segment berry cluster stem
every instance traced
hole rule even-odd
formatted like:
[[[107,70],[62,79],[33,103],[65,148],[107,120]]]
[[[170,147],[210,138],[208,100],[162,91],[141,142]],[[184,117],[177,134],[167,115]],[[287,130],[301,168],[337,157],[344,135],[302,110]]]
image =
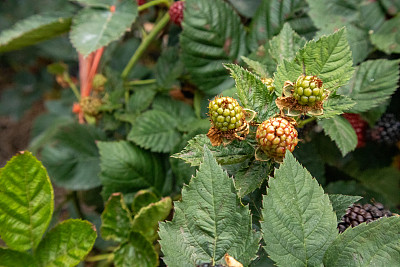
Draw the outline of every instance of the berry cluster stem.
[[[140,6],[138,6],[138,10],[139,12],[156,5],[163,4],[167,5],[169,7],[170,5],[170,1],[168,0],[154,0],[149,2],[148,2]]]
[[[315,117],[311,117],[309,118],[308,118],[299,122],[298,124],[298,128],[301,128],[308,123],[309,123],[315,120],[317,118]]]

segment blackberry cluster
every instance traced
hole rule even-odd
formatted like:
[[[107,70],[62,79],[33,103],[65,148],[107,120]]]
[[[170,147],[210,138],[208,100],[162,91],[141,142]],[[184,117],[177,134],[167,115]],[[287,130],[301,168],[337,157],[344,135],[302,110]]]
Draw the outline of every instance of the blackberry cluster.
[[[367,126],[368,126],[367,122],[363,120],[359,114],[346,113],[342,115],[351,125],[355,131],[358,139],[357,148],[364,147],[366,144],[366,134]]]
[[[368,223],[378,219],[382,217],[389,217],[393,214],[388,210],[384,209],[384,206],[380,203],[375,203],[373,204],[365,204],[363,205],[359,204],[355,204],[348,208],[345,215],[342,217],[342,221],[338,223],[338,228],[340,233],[344,232],[349,226],[354,227],[364,222]]]
[[[221,131],[225,132],[231,130],[237,129],[242,126],[244,118],[244,113],[242,108],[236,100],[230,97],[216,97],[214,100],[209,102],[209,115],[214,126],[216,128]]]
[[[400,121],[397,120],[394,114],[389,113],[385,113],[371,130],[369,134],[370,138],[374,141],[378,142],[379,143],[384,143],[388,145],[392,145],[400,141]]]
[[[318,102],[324,100],[325,96],[324,90],[322,86],[322,80],[321,80],[315,76],[305,76],[303,75],[299,77],[294,85],[294,89],[293,96],[297,101],[300,105],[304,105],[313,106]]]
[[[171,5],[169,9],[170,20],[179,26],[181,26],[181,25],[183,18],[183,12],[185,3],[182,1],[176,1]]]
[[[81,98],[80,103],[79,103],[82,110],[85,114],[92,116],[96,116],[100,113],[99,108],[101,107],[102,103],[101,99],[95,98],[97,97],[88,96],[86,97]]]
[[[273,85],[274,79],[270,78],[261,78],[261,81],[266,85],[269,92],[273,92],[275,90],[275,86]]]

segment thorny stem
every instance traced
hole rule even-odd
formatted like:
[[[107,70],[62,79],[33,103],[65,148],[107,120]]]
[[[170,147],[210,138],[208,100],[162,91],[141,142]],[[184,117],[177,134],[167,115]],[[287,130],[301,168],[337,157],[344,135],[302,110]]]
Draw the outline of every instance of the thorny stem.
[[[311,117],[309,118],[308,118],[299,122],[298,124],[298,128],[300,128],[304,127],[304,125],[313,121],[317,118],[315,117]]]
[[[138,10],[139,12],[144,10],[152,6],[164,3],[165,4],[168,6],[170,5],[170,2],[167,0],[153,0],[155,1],[151,1],[144,4],[138,7]]]

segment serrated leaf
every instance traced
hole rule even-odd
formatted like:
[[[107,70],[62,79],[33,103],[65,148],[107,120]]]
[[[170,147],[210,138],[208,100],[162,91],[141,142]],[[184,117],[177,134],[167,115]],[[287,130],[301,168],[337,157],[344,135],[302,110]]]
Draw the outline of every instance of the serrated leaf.
[[[328,247],[338,234],[337,229],[336,215],[332,210],[332,206],[328,197],[315,179],[312,178],[309,172],[300,165],[295,159],[292,154],[287,152],[283,163],[275,172],[275,177],[269,179],[269,188],[267,188],[267,194],[263,199],[263,220],[261,223],[265,244],[265,248],[271,259],[281,266],[317,266],[321,265],[323,256]]]
[[[340,221],[342,217],[346,214],[346,210],[353,204],[362,198],[361,196],[354,196],[338,194],[328,194],[329,198],[331,202],[333,209],[333,210],[336,214],[338,222],[339,221]]]
[[[383,51],[387,54],[400,53],[400,15],[398,15],[391,19],[386,21],[377,31],[373,32],[370,37],[372,42],[379,50]]]
[[[70,219],[60,223],[46,234],[44,238],[40,243],[35,253],[35,257],[42,266],[75,266],[91,251],[97,236],[95,227],[90,222],[77,219]]]
[[[396,0],[380,0],[379,3],[382,4],[388,14],[393,15],[391,16],[398,14],[396,13],[400,11],[400,2],[399,2]]]
[[[258,161],[254,160],[249,164],[238,171],[234,177],[235,186],[238,190],[238,196],[242,198],[246,195],[252,192],[256,189],[260,187],[263,181],[267,178],[271,168],[270,164],[266,162]]]
[[[239,142],[235,141],[230,144],[226,146],[221,146],[213,147],[208,137],[204,134],[199,134],[188,142],[188,145],[179,153],[173,154],[172,157],[181,159],[188,163],[192,166],[199,166],[202,161],[203,149],[205,144],[211,151],[219,164],[224,165],[239,163],[244,161],[254,155],[254,150],[248,143],[244,142]]]
[[[153,152],[161,152],[165,153],[170,152],[177,142],[179,142],[180,136],[179,132],[176,128],[179,122],[176,118],[165,112],[157,110],[151,110],[146,112],[145,112],[137,118],[127,138],[129,140],[134,142],[142,148],[149,149]]]
[[[323,129],[326,135],[328,135],[332,141],[336,143],[342,154],[344,157],[348,152],[352,151],[356,148],[357,144],[357,136],[354,130],[349,122],[344,118],[340,116],[336,116],[331,118],[318,121],[318,123]]]
[[[115,6],[115,11],[111,11],[110,9],[93,8],[87,7],[80,11],[73,19],[70,37],[72,43],[79,53],[85,56],[104,46],[107,46],[109,43],[118,39],[127,31],[135,20],[138,14],[136,2],[128,0],[114,0],[110,1],[106,1],[111,5]]]
[[[400,261],[400,218],[396,216],[387,218],[385,217],[367,224],[363,223],[353,228],[349,228],[343,233],[338,236],[328,249],[324,257],[324,264],[327,266],[350,266],[397,266]]]
[[[275,35],[278,34],[285,22],[291,23],[289,25],[299,33],[311,37],[317,29],[314,26],[306,11],[308,7],[306,2],[302,0],[290,0],[286,1],[274,0],[262,1],[250,25],[250,32],[248,38],[248,45],[252,51],[256,50],[258,46],[263,45]]]
[[[113,192],[132,193],[142,189],[150,188],[158,194],[161,192],[164,180],[164,171],[160,161],[156,156],[147,151],[145,151],[130,143],[125,141],[120,141],[118,142],[98,142],[97,145],[99,149],[101,164],[100,162],[101,171],[100,176],[103,186],[103,190],[102,192],[103,198],[107,199]]]
[[[155,69],[155,76],[157,83],[160,87],[170,89],[175,82],[177,82],[177,78],[182,74],[184,66],[182,62],[179,57],[179,49],[176,47],[170,47],[163,51],[160,57],[158,58]]]
[[[102,184],[97,174],[100,172],[99,161],[99,154],[95,142],[106,139],[105,133],[100,129],[90,125],[83,125],[76,123],[71,123],[60,127],[54,137],[55,142],[47,144],[42,151],[42,160],[44,165],[47,169],[53,182],[59,186],[72,190],[85,190],[97,187]]]
[[[225,64],[226,68],[230,70],[231,74],[235,81],[237,90],[237,94],[242,105],[246,108],[253,110],[257,112],[257,117],[259,121],[263,121],[267,119],[275,114],[279,112],[279,110],[276,105],[275,102],[276,97],[274,93],[269,91],[266,85],[259,79],[261,78],[237,65],[233,64]]]
[[[70,14],[53,13],[55,14],[48,14],[34,15],[18,22],[12,28],[2,31],[0,35],[0,52],[5,52],[20,49],[27,46],[33,45],[42,41],[44,41],[69,31],[71,24],[71,18]]]
[[[138,113],[142,112],[148,108],[151,104],[157,92],[157,88],[156,86],[152,86],[150,87],[140,88],[136,89],[129,99],[129,101],[127,105],[128,111],[134,113]]]
[[[217,94],[232,86],[232,82],[222,64],[223,63],[240,61],[240,57],[246,54],[245,31],[239,17],[228,4],[220,0],[213,1],[205,0],[187,0],[185,4],[184,19],[182,24],[183,30],[180,36],[180,44],[182,48],[182,59],[188,71],[191,75],[192,81],[198,86],[200,90],[208,94]]]
[[[152,242],[157,239],[158,235],[157,236],[158,225],[159,221],[165,220],[170,213],[172,206],[172,201],[170,197],[166,197],[155,203],[152,203],[147,206],[142,208],[135,216],[133,220],[132,229],[133,231],[141,233],[145,237]]]
[[[159,199],[154,193],[148,190],[139,190],[135,195],[132,204],[132,210],[134,214],[138,213],[142,208],[148,206],[149,204],[157,202]]]
[[[285,23],[282,29],[279,34],[271,39],[269,46],[269,52],[272,58],[278,63],[285,59],[289,61],[294,59],[298,50],[303,47],[306,43],[306,39],[300,37],[297,33],[292,30],[289,23]]]
[[[27,266],[33,267],[37,267],[38,265],[35,259],[30,254],[5,248],[0,248],[0,266],[3,267]]]
[[[253,17],[254,13],[255,13],[259,6],[262,1],[258,0],[250,0],[246,1],[236,0],[228,0],[233,6],[237,12],[244,16],[249,18]]]
[[[381,5],[380,1],[366,1],[359,5],[360,19],[360,20],[363,25],[366,29],[375,31],[378,30],[385,21],[386,20],[386,16],[385,12],[381,6]]]
[[[193,109],[189,104],[173,99],[169,96],[159,96],[154,99],[152,106],[153,110],[158,110],[166,113],[175,118],[179,118],[180,123],[179,121],[178,127],[180,124],[184,125],[189,124],[196,119],[196,117]]]
[[[292,61],[284,61],[278,65],[277,71],[274,76],[276,91],[280,96],[285,81],[289,80],[295,82],[304,71],[306,75],[314,75],[319,77],[323,82],[324,88],[330,91],[334,91],[341,86],[342,86],[351,78],[353,71],[351,53],[346,37],[346,29],[342,29],[330,35],[321,37],[318,41],[309,41],[296,55],[295,59]]]
[[[351,99],[351,98],[333,93],[333,94],[329,95],[328,99],[323,103],[324,114],[323,114],[317,118],[321,119],[325,118],[324,119],[333,117],[337,115],[339,115],[352,108],[356,103],[356,102]]]
[[[175,214],[172,222],[160,223],[160,229],[159,234],[161,238],[160,242],[164,257],[164,262],[169,266],[190,266],[201,263],[224,263],[223,257],[226,252],[247,267],[255,256],[259,246],[260,234],[253,231],[250,212],[248,208],[241,205],[236,193],[233,182],[217,163],[209,149],[204,145],[204,161],[200,166],[197,175],[191,179],[189,186],[182,188],[182,202],[175,202]]]
[[[253,72],[262,78],[265,78],[273,76],[269,74],[267,68],[267,66],[258,61],[253,60],[249,58],[242,56],[242,60],[253,70]]]
[[[105,205],[105,208],[101,215],[101,219],[102,223],[101,228],[101,235],[106,241],[111,239],[120,242],[126,241],[128,236],[131,231],[132,223],[132,217],[130,212],[124,201],[123,195],[120,193],[113,193],[110,197]]]
[[[356,101],[356,105],[351,108],[349,112],[354,113],[358,113],[367,111],[372,108],[378,106],[387,100],[396,91],[399,78],[398,60],[391,60],[379,59],[377,60],[371,60],[361,63],[357,68],[352,78],[349,83],[338,90],[338,93],[349,96]]]
[[[77,2],[82,4],[86,6],[102,8],[108,8],[115,3],[114,2],[113,0],[69,0],[72,1]]]
[[[52,216],[54,208],[54,196],[52,186],[46,170],[40,162],[29,152],[25,151],[13,157],[0,172],[0,235],[9,248],[15,250],[22,251],[36,248],[48,226]]]
[[[144,236],[139,233],[132,232],[129,236],[128,242],[123,243],[119,248],[114,251],[114,263],[116,267],[154,267],[158,266],[158,256],[153,246]]]

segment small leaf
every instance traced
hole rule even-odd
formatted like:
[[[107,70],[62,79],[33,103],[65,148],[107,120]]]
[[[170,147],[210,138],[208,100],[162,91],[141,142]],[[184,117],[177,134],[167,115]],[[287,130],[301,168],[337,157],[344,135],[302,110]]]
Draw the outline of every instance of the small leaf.
[[[179,118],[178,129],[181,130],[179,125],[187,125],[194,121],[196,118],[193,108],[189,105],[181,101],[175,100],[168,96],[159,96],[155,98],[152,104],[152,108],[155,110],[158,110],[168,114],[174,118]]]
[[[158,59],[156,65],[155,72],[155,76],[157,83],[160,87],[170,89],[175,82],[177,82],[177,78],[182,74],[184,66],[182,62],[179,57],[179,51],[177,47],[170,47],[163,51],[161,55]]]
[[[253,70],[253,72],[262,78],[265,78],[270,77],[272,76],[268,73],[267,66],[258,61],[253,60],[249,58],[242,56],[242,60]]]
[[[180,44],[182,48],[182,59],[188,71],[191,75],[192,81],[198,86],[200,90],[208,94],[217,94],[232,86],[232,81],[221,63],[240,61],[240,57],[246,54],[245,30],[240,21],[240,18],[228,4],[220,0],[213,1],[203,0],[187,0],[185,4],[184,19],[182,24],[183,31],[180,37]]]
[[[52,14],[44,14],[32,16],[20,21],[11,28],[7,30],[2,31],[0,35],[0,52],[5,52],[15,50],[41,42],[62,34],[70,30],[71,18],[69,14],[60,14],[54,13]]]
[[[187,146],[179,153],[173,154],[172,157],[181,159],[193,166],[199,166],[202,160],[203,150],[205,144],[212,152],[214,156],[219,164],[224,165],[239,163],[244,161],[254,155],[254,150],[248,143],[244,142],[239,142],[235,141],[230,144],[226,146],[221,146],[213,147],[208,137],[204,134],[200,134],[189,141]]]
[[[362,198],[361,196],[354,196],[338,194],[330,194],[328,195],[333,207],[333,211],[335,211],[337,218],[338,221],[340,221],[342,217],[346,214],[346,210],[353,204]]]
[[[0,235],[9,248],[20,251],[23,251],[36,248],[48,226],[52,216],[54,208],[54,196],[52,186],[46,170],[40,162],[29,152],[25,151],[13,157],[0,172]]]
[[[398,15],[391,19],[386,21],[377,31],[372,33],[370,37],[372,42],[378,49],[383,51],[387,54],[400,53],[400,15]]]
[[[133,220],[132,229],[133,231],[141,233],[145,237],[151,242],[157,239],[158,235],[157,236],[158,225],[159,221],[165,220],[170,213],[172,206],[172,201],[170,197],[166,197],[155,203],[152,203],[147,206],[142,208],[135,216]]]
[[[331,140],[335,142],[339,148],[344,157],[348,152],[352,151],[356,148],[357,144],[357,136],[354,130],[349,122],[344,118],[340,116],[336,116],[329,119],[324,119],[319,121],[318,123],[324,130],[325,134],[329,136]]]
[[[128,106],[128,110],[131,112],[136,113],[140,113],[146,110],[151,104],[157,92],[157,87],[155,86],[140,88],[135,89],[134,92],[129,99]]]
[[[275,79],[275,85],[277,93],[280,95],[285,81],[289,80],[293,82],[297,80],[297,78],[305,72],[306,75],[314,75],[319,77],[323,82],[324,88],[330,91],[334,91],[345,84],[351,77],[353,72],[351,53],[346,37],[346,29],[342,29],[330,35],[321,37],[318,41],[309,41],[296,55],[295,59],[292,61],[284,61],[278,65],[277,72],[274,77]]]
[[[119,248],[114,251],[114,263],[116,267],[154,267],[158,266],[158,256],[153,246],[144,236],[139,233],[132,232],[129,236],[128,241],[122,244]]]
[[[115,6],[115,11],[112,11],[108,8],[104,9],[100,8],[92,8],[88,7],[83,9],[74,17],[70,37],[72,43],[79,53],[83,54],[85,56],[104,46],[106,46],[111,42],[119,39],[130,27],[135,20],[138,14],[136,2],[128,0],[116,1],[118,0],[113,0],[111,1],[106,1],[111,5]]]
[[[22,252],[4,248],[0,248],[0,265],[1,267],[5,267],[26,266],[35,267],[39,266],[34,258],[29,254],[25,252]]]
[[[223,256],[227,253],[247,267],[255,256],[259,246],[260,234],[253,231],[249,208],[241,205],[237,196],[233,182],[217,163],[209,149],[204,145],[204,161],[200,166],[196,176],[192,178],[188,186],[182,189],[182,202],[175,202],[175,214],[172,222],[161,222],[159,231],[161,248],[164,254],[164,261],[169,267],[180,266],[192,266],[197,264],[213,262],[218,263],[224,263]]]
[[[339,95],[332,93],[328,98],[323,104],[324,113],[320,116],[317,117],[320,119],[324,118],[324,119],[333,117],[337,115],[339,115],[352,108],[356,103],[355,101],[354,101],[350,98],[346,96]]]
[[[352,78],[349,83],[338,90],[338,93],[349,96],[356,101],[356,105],[350,109],[350,112],[357,113],[368,111],[370,109],[380,105],[388,99],[396,91],[399,78],[399,68],[398,70],[399,60],[391,60],[380,59],[376,60],[371,60],[361,63],[357,68]]]
[[[324,265],[333,267],[336,266],[397,266],[400,261],[400,218],[396,216],[387,218],[385,217],[367,224],[363,223],[353,228],[349,228],[343,233],[338,236],[328,249],[324,257]]]
[[[336,216],[332,210],[332,206],[328,197],[315,179],[312,178],[309,172],[300,165],[295,159],[292,154],[287,152],[283,163],[275,172],[275,177],[269,179],[269,186],[267,189],[267,194],[263,199],[263,216],[264,220],[261,225],[265,242],[265,248],[271,259],[275,261],[277,265],[284,266],[317,266],[321,265],[323,256],[328,247],[338,234]]]
[[[151,188],[158,194],[162,191],[164,180],[164,171],[160,161],[156,156],[149,152],[141,149],[126,141],[120,141],[118,142],[98,142],[97,144],[100,154],[100,162],[101,171],[100,176],[103,186],[103,190],[102,192],[103,198],[107,199],[113,192],[132,193],[141,189]]]
[[[126,241],[128,236],[131,231],[132,223],[132,217],[129,210],[124,201],[122,193],[113,193],[105,205],[105,209],[101,215],[101,219],[102,223],[101,228],[101,235],[106,241],[111,239],[120,242]]]
[[[165,153],[170,152],[172,148],[176,145],[180,138],[180,135],[176,128],[179,122],[176,118],[165,112],[160,111],[156,110],[152,110],[145,112],[136,119],[136,121],[128,135],[128,140],[135,142],[138,145],[146,149],[149,149],[153,152],[161,152]]]
[[[139,190],[135,195],[132,204],[132,210],[134,214],[138,213],[140,209],[149,205],[149,204],[157,202],[159,199],[154,193],[148,190]]]
[[[246,195],[252,192],[256,189],[260,187],[263,181],[267,178],[271,168],[270,164],[265,162],[257,161],[254,160],[248,165],[238,171],[234,177],[235,186],[238,190],[238,196],[242,198]]]
[[[41,266],[74,266],[84,259],[85,256],[91,251],[97,236],[96,231],[93,225],[87,221],[76,219],[70,219],[60,223],[50,231],[46,235],[39,245],[35,253],[35,258],[40,262]]]

